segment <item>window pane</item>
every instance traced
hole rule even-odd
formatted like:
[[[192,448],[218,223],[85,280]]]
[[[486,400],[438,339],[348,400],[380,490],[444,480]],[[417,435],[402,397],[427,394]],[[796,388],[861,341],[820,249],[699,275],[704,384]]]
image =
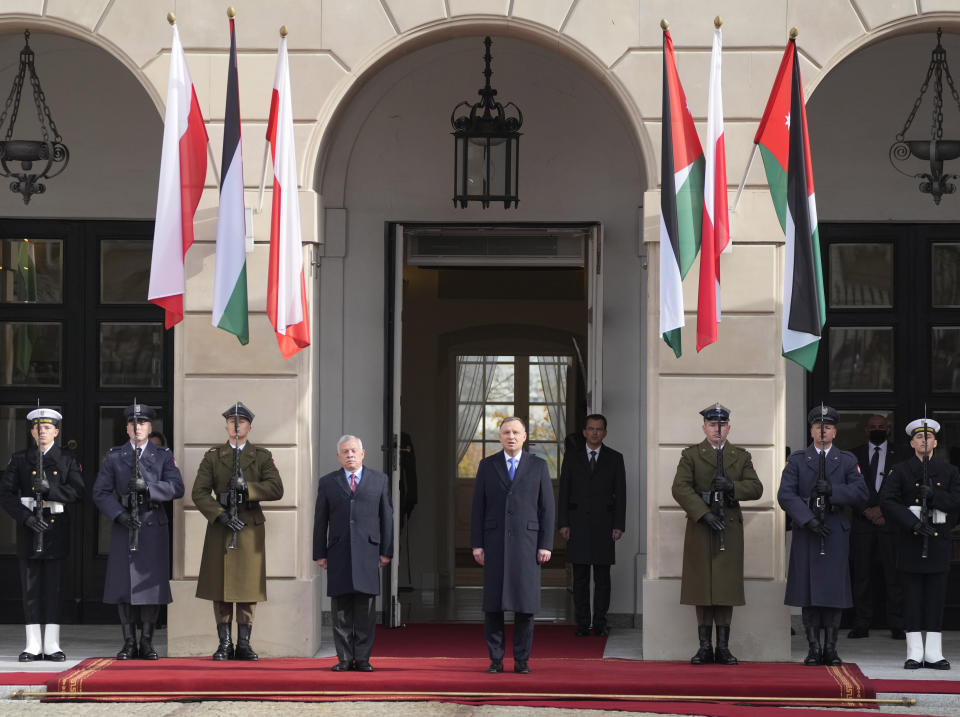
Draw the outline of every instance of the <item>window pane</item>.
[[[479,463],[483,456],[483,444],[479,442],[472,442],[458,465],[457,475],[461,478],[470,478],[475,477]]]
[[[146,322],[105,322],[100,324],[100,383],[102,387],[134,386],[161,387],[163,374],[163,327],[162,323]]]
[[[931,383],[933,391],[954,392],[960,391],[960,327],[936,327],[931,330]]]
[[[830,293],[829,298],[831,308],[849,308],[856,307],[879,308],[892,307],[893,285],[893,247],[891,243],[877,244],[862,243],[850,244],[830,244]]]
[[[529,409],[529,426],[528,430],[529,440],[534,441],[556,441],[557,437],[554,429],[546,406],[535,406],[531,405]]]
[[[499,426],[502,420],[513,415],[513,404],[508,405],[487,405],[484,407],[485,421],[485,438],[490,439],[497,440],[499,433]]]
[[[838,327],[830,329],[830,391],[893,391],[893,329],[888,327]]]
[[[960,307],[960,243],[934,243],[931,249],[931,300],[934,307]]]
[[[545,460],[548,466],[549,472],[552,479],[556,479],[559,475],[560,457],[557,443],[530,443],[527,450],[533,455],[535,455]]]
[[[14,322],[5,321],[0,323],[0,386],[61,386],[62,326],[58,323]]]
[[[152,244],[151,240],[140,240],[124,239],[122,240],[105,240],[100,242],[101,272],[101,303],[107,304],[120,303],[147,303]]]
[[[487,401],[500,403],[513,402],[514,398],[514,380],[515,368],[511,358],[511,363],[507,364],[487,364],[487,371],[492,373],[492,378],[487,396]]]
[[[884,416],[887,420],[889,429],[888,433],[890,441],[899,444],[901,435],[905,438],[902,427],[897,425],[892,410],[884,409],[853,409],[851,410],[838,410],[839,420],[837,427],[837,435],[835,443],[839,449],[850,450],[867,442],[868,438],[865,428],[870,417],[874,415]],[[806,444],[810,444],[810,438],[808,432]]]
[[[62,241],[49,239],[3,238],[0,242],[0,303],[33,303],[54,304],[62,302]]]

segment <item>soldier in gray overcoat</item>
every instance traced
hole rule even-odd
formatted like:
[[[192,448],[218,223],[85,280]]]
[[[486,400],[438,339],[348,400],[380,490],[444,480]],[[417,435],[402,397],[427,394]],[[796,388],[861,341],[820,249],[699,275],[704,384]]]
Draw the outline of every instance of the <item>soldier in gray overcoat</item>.
[[[504,450],[481,460],[476,475],[471,514],[471,542],[474,560],[483,567],[483,609],[485,613],[484,632],[491,660],[488,673],[503,672],[504,640],[504,611],[514,611],[514,672],[529,673],[528,659],[532,647],[534,614],[540,609],[540,565],[548,562],[552,554],[555,512],[551,480],[546,461],[521,450],[527,437],[523,421],[515,416],[502,420],[499,430],[499,439]]]
[[[232,659],[255,661],[259,657],[250,644],[256,604],[266,600],[265,517],[260,502],[281,499],[284,491],[281,478],[270,451],[247,440],[255,415],[241,402],[237,402],[222,412],[228,441],[208,450],[201,461],[192,490],[191,498],[207,520],[196,597],[212,601],[219,643],[211,659],[218,661]],[[228,509],[230,485],[234,475],[235,462],[239,471],[237,490],[237,516],[232,519]],[[235,648],[232,639],[232,623],[235,611],[237,624],[237,642]],[[236,548],[230,548],[234,534],[236,527]]]
[[[342,468],[325,475],[319,479],[314,521],[313,556],[316,563],[327,572],[327,593],[330,597],[334,621],[333,632],[338,661],[332,671],[374,671],[369,661],[374,638],[376,619],[375,599],[380,590],[380,569],[389,564],[393,554],[393,512],[390,480],[385,474],[362,465],[365,454],[360,438],[345,434],[337,442],[337,456]]]
[[[853,605],[849,561],[849,538],[851,526],[846,507],[861,510],[870,498],[854,455],[833,445],[837,432],[838,413],[830,406],[817,406],[807,415],[813,444],[791,454],[783,471],[777,500],[792,521],[793,527],[784,604],[800,607],[809,648],[804,664],[837,666],[843,663],[835,652],[842,610]],[[824,456],[824,477],[820,476],[820,453]],[[820,629],[825,633],[821,644]]]
[[[169,528],[164,503],[183,496],[185,486],[170,449],[155,444],[148,439],[156,411],[145,404],[133,404],[124,410],[130,441],[108,450],[94,484],[93,499],[101,513],[112,522],[111,537],[103,601],[109,604],[117,604],[124,641],[116,659],[159,659],[151,643],[160,605],[172,602],[170,587]],[[131,550],[131,534],[139,531],[136,551]],[[139,646],[137,640],[137,623],[142,625]],[[134,501],[140,518],[133,516]]]
[[[764,488],[753,466],[751,453],[726,441],[730,428],[730,411],[718,402],[700,411],[705,440],[682,451],[672,487],[672,495],[687,515],[684,545],[680,603],[695,606],[700,646],[690,664],[738,664],[728,645],[733,606],[745,604],[743,581],[744,563],[743,517],[739,502],[760,499]],[[711,640],[714,623],[716,627],[717,646],[714,653]],[[723,471],[718,470],[721,455]]]

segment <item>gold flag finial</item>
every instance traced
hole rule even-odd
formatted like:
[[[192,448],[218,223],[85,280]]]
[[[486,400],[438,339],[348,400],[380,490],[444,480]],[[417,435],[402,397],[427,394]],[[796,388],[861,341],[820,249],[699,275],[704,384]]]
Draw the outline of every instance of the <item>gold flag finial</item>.
[[[795,26],[790,29],[789,35],[790,39],[795,40],[797,40],[796,39],[798,35],[798,30]]]
[[[288,33],[288,30],[286,25],[282,25],[280,28],[279,32],[281,37],[283,38],[287,37]]]
[[[171,26],[176,24],[176,17],[174,13],[172,12],[168,12],[167,17],[168,22]]]
[[[720,29],[723,23],[722,19],[719,15],[715,17],[714,21],[714,25],[716,29]]]
[[[236,10],[231,6],[227,8],[227,15],[230,20],[234,19],[236,15]]]
[[[669,23],[665,18],[660,20],[660,27],[665,31],[669,30]]]

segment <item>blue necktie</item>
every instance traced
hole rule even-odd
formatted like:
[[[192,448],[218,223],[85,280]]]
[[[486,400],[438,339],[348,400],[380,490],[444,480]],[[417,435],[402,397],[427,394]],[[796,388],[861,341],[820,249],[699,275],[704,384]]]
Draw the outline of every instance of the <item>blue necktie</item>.
[[[514,478],[516,469],[516,459],[512,458],[508,458],[508,469],[509,475],[511,482]]]

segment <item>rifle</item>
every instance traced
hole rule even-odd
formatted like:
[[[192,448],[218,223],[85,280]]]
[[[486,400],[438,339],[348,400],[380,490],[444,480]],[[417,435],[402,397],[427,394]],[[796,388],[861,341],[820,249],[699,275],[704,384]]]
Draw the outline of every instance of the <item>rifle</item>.
[[[818,482],[826,479],[825,453],[824,446],[824,425],[823,420],[825,416],[825,408],[821,402],[820,440],[821,442],[819,448]],[[821,524],[825,525],[826,509],[826,496],[819,492],[815,492],[814,507],[816,513],[816,517]],[[819,543],[819,555],[825,555],[825,537],[821,533]]]
[[[930,480],[928,472],[928,462],[929,458],[927,448],[927,423],[925,417],[922,424],[923,430],[923,437],[924,453],[922,463],[922,485],[930,487]],[[921,501],[920,521],[922,525],[930,525],[930,516],[927,496],[924,491]],[[929,536],[923,533],[922,540],[922,547],[921,558],[925,560],[928,556]]]
[[[132,478],[128,487],[128,505],[133,524],[129,531],[129,538],[128,547],[130,552],[137,552],[139,547],[140,533],[140,506],[143,494],[146,489],[146,484],[143,478],[140,465],[140,448],[137,444],[137,429],[140,424],[140,405],[134,400],[134,430],[133,434],[134,452],[134,461]]]
[[[234,428],[233,473],[228,486],[228,503],[227,507],[228,513],[232,522],[238,519],[238,505],[239,501],[238,476],[242,476],[239,464],[239,456],[238,411],[239,404],[237,402],[233,416],[234,422]],[[238,531],[232,529],[232,534],[231,539],[228,545],[228,549],[237,549]]]
[[[723,447],[722,443],[716,451],[717,459],[717,468],[715,473],[715,477],[710,496],[710,511],[723,520],[725,517],[725,510],[726,504],[724,492],[717,489],[717,478],[726,477],[723,462]],[[725,529],[718,531],[719,552],[725,552]]]
[[[42,486],[45,478],[43,466],[43,452],[40,445],[40,424],[39,417],[34,419],[34,424],[37,434],[37,466],[32,484],[32,490],[34,498],[33,515],[42,525],[43,521],[43,499]],[[34,533],[34,555],[41,555],[44,551],[43,531]]]

